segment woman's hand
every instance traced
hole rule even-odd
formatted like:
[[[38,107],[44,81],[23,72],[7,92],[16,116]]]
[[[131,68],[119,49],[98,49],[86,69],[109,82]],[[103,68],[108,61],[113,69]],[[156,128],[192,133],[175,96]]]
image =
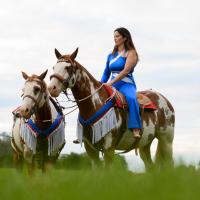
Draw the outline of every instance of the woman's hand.
[[[105,83],[102,84],[109,86],[112,86],[112,81]]]
[[[112,86],[113,82],[111,81],[107,83],[107,85]]]

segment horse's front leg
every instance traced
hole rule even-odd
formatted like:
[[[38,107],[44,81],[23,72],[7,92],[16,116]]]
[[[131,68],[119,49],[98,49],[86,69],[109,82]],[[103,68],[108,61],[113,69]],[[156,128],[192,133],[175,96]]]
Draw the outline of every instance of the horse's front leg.
[[[114,157],[114,151],[115,153],[114,148],[110,148],[104,151],[104,155],[105,167],[108,168],[112,166]]]
[[[94,145],[92,148],[92,144],[88,142],[84,141],[84,145],[87,153],[90,158],[91,158],[92,162],[91,161],[92,167],[92,169],[94,169],[98,168],[101,164],[101,162],[99,158],[99,151],[96,149],[95,149]]]
[[[104,155],[105,167],[110,167],[113,162],[115,149],[113,144],[112,133],[107,134],[104,138]]]
[[[33,164],[33,155],[32,151],[28,148],[26,144],[24,144],[24,152],[23,153],[24,159],[26,163],[28,171],[28,173],[31,177],[33,174],[33,167],[34,169]]]
[[[13,165],[17,170],[21,172],[23,168],[23,163],[24,159],[23,161],[23,156],[18,153],[14,150],[13,151]]]

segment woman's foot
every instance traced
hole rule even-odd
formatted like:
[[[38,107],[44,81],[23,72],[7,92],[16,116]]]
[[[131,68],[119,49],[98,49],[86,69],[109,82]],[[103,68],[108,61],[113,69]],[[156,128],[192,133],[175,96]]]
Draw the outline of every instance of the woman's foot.
[[[133,129],[133,137],[137,139],[141,138],[140,131],[140,129]]]
[[[73,143],[78,144],[80,143],[78,139],[74,140],[73,139]]]

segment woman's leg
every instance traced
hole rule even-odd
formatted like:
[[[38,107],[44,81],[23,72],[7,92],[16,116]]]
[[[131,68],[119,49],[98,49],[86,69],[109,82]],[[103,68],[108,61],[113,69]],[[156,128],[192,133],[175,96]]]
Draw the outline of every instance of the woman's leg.
[[[132,84],[124,83],[119,89],[120,92],[124,94],[128,103],[129,109],[129,113],[128,128],[133,130],[133,133],[134,137],[139,138],[140,138],[140,131],[142,127],[141,122],[140,114],[139,110],[139,106],[136,95],[136,86]]]

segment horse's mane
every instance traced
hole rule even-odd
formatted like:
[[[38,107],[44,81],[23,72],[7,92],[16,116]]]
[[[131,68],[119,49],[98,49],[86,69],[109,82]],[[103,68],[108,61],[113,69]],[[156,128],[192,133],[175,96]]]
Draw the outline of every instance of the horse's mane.
[[[93,75],[84,67],[78,62],[76,60],[74,61],[75,63],[77,68],[78,68],[83,71],[87,73],[87,74],[91,79],[91,80],[100,84],[102,84],[96,79],[95,79]]]

